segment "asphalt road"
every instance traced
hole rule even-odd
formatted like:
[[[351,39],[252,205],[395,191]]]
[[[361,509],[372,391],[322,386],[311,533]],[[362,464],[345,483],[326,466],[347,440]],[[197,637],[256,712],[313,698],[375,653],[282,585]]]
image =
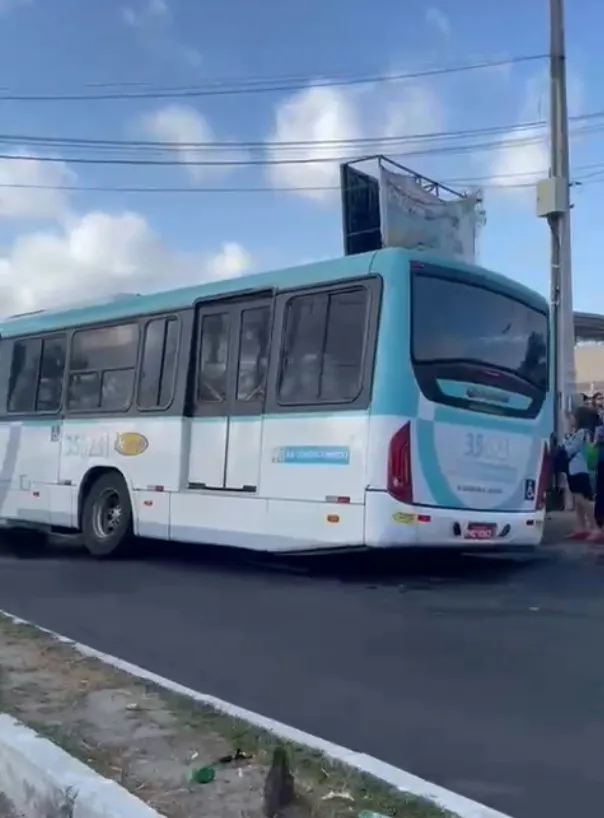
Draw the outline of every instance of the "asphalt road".
[[[0,607],[173,679],[355,749],[362,750],[518,818],[556,818],[599,814],[604,796],[604,566],[549,550],[545,559],[399,558],[376,563],[334,561],[322,569],[306,562],[298,572],[214,552],[194,557],[166,545],[153,557],[122,563],[97,563],[67,548],[19,560],[8,550],[0,554]]]

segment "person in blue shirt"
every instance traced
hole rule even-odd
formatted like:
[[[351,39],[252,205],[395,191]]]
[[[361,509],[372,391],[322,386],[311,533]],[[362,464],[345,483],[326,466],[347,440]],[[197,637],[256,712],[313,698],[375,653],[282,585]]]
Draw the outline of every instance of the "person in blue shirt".
[[[584,406],[580,406],[573,412],[571,433],[563,443],[568,459],[568,487],[573,497],[577,526],[575,531],[569,537],[573,539],[592,539],[600,532],[595,522],[593,489],[587,461],[586,451],[592,440],[591,429],[593,421],[593,411]]]

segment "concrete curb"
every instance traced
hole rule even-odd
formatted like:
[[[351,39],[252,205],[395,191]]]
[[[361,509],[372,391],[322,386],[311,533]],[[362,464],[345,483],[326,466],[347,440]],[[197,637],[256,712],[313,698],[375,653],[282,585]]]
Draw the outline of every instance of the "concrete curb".
[[[191,699],[270,733],[281,739],[317,750],[333,761],[341,763],[380,780],[401,792],[421,797],[432,801],[441,808],[461,818],[511,818],[497,810],[421,778],[369,755],[341,746],[213,696],[196,691],[131,663],[102,652],[0,609],[0,615],[17,624],[30,626],[60,642],[70,646],[82,655],[102,662],[133,677],[144,680],[166,690]],[[74,811],[72,818],[163,818],[159,814],[124,791],[125,795],[141,806],[147,812],[120,811],[114,808],[112,812]],[[2,757],[3,731],[0,723],[0,778],[3,772]],[[85,810],[85,799],[79,805],[80,810]],[[31,813],[26,813],[26,818],[35,818]],[[79,767],[88,770],[85,766],[77,762]],[[36,813],[36,818],[46,813]],[[6,792],[7,797],[11,798],[11,792]],[[96,792],[102,789],[98,783]]]
[[[43,816],[67,816],[74,818],[163,818],[157,812],[114,782],[104,778],[48,740],[6,714],[0,714],[0,782],[2,791],[24,818],[39,818]]]

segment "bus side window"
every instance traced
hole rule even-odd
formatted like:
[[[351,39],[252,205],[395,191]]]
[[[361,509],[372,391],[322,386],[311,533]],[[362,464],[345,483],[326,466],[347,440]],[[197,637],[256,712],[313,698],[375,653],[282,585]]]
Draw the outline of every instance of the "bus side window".
[[[337,292],[330,295],[328,316],[323,355],[323,364],[319,391],[321,399],[327,401],[352,401],[357,397],[361,387],[364,346],[368,305],[368,292],[364,287],[351,290]]]
[[[241,323],[237,383],[237,400],[247,402],[264,400],[268,365],[271,311],[269,305],[242,310]]]
[[[13,347],[8,396],[8,412],[15,413],[29,413],[34,411],[41,352],[41,340],[38,338],[15,341]]]
[[[197,393],[197,403],[222,403],[226,401],[227,393],[227,373],[230,329],[230,314],[226,313],[219,313],[203,315],[200,337],[200,344]]]
[[[130,406],[133,394],[138,350],[139,332],[138,324],[131,323],[77,331],[72,335],[67,402],[67,408],[72,411],[99,409],[110,412],[126,411]]]
[[[289,300],[286,310],[284,341],[279,389],[279,399],[284,403],[315,403],[318,398],[321,367],[321,350],[325,333],[328,302],[327,293],[314,293],[314,294],[295,296]]]
[[[166,409],[172,401],[175,384],[176,366],[180,332],[179,320],[175,317],[154,319],[148,322],[145,328],[141,366],[138,388],[138,407],[145,409]]]
[[[36,401],[36,411],[56,412],[61,407],[67,342],[65,334],[44,339],[42,343],[42,351],[39,380]]]
[[[368,291],[365,286],[291,297],[286,306],[284,340],[278,396],[281,404],[304,404],[350,402],[356,400],[361,388],[369,298]]]

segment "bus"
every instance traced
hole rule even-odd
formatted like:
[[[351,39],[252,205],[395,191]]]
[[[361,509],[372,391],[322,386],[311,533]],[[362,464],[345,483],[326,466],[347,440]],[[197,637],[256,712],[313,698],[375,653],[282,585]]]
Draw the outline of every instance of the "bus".
[[[0,522],[16,532],[78,531],[89,553],[100,558],[118,556],[136,537],[294,553],[410,546],[497,547],[539,544],[542,533],[552,407],[548,381],[548,310],[546,300],[525,286],[482,268],[398,249],[385,249],[329,261],[143,295],[121,295],[107,301],[10,317],[0,322]]]

